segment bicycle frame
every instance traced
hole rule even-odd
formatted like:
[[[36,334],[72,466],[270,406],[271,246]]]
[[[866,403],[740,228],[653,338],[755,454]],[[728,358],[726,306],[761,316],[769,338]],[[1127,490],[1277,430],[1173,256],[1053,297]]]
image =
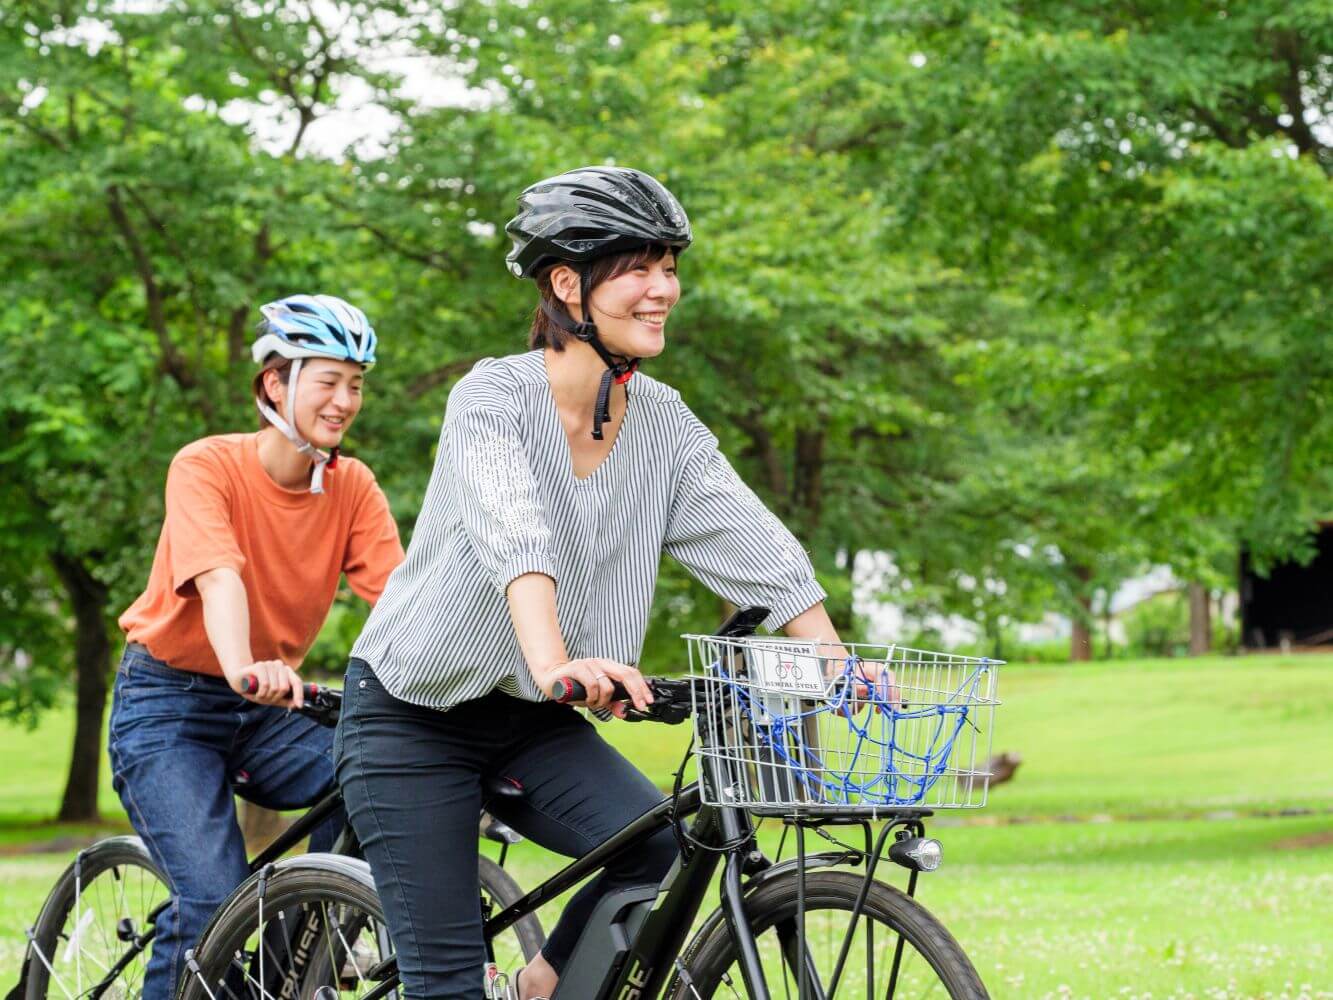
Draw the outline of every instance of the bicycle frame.
[[[726,856],[723,891],[729,921],[739,941],[748,941],[747,982],[764,983],[752,935],[744,918],[741,887],[743,855],[753,836],[753,827],[744,811],[701,806],[697,784],[691,784],[645,813],[594,850],[576,860],[483,924],[488,950],[492,938],[596,872],[621,852],[629,851],[678,819],[696,814],[698,818],[692,827],[692,838],[704,845],[737,845],[724,851],[695,848],[681,860],[659,893],[655,905],[619,963],[614,975],[600,991],[584,1000],[645,1000],[660,993],[674,969],[672,961],[681,949],[706,896],[719,863]],[[369,974],[369,978],[388,977],[362,999],[377,1000],[398,988],[398,978],[392,957]],[[766,988],[762,992],[752,989],[754,1000],[768,1000]]]

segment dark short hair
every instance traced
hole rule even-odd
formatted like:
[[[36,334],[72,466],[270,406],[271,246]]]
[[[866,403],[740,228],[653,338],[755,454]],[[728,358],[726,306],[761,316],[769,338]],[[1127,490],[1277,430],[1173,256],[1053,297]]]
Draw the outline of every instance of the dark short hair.
[[[631,251],[597,258],[584,265],[589,292],[602,283],[615,278],[645,263],[654,263],[675,252],[672,248],[659,244],[653,244]],[[556,351],[563,351],[570,335],[554,323],[539,305],[534,311],[529,337],[530,349],[549,347]],[[557,261],[540,271],[535,278],[541,300],[557,311],[566,307],[553,290],[551,275],[562,263]],[[565,264],[577,270],[576,264]]]

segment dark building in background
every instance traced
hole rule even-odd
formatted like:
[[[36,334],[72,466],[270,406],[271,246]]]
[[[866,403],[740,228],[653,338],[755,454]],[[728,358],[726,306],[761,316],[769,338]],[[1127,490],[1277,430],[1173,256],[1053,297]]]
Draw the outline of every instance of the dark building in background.
[[[1283,563],[1273,566],[1266,577],[1256,575],[1247,552],[1241,555],[1239,590],[1242,646],[1251,649],[1268,649],[1286,646],[1312,646],[1333,645],[1333,524],[1321,524],[1316,540],[1317,556],[1308,564]]]

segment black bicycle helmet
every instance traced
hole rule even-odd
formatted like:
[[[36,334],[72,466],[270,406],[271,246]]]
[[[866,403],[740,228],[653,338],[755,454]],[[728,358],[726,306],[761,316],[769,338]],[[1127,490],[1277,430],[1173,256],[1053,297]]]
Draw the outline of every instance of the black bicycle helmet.
[[[591,166],[572,170],[529,186],[519,198],[519,212],[505,227],[514,244],[507,258],[511,273],[520,278],[533,278],[544,267],[555,262],[581,263],[604,255],[638,249],[651,244],[666,245],[679,254],[690,245],[692,238],[689,221],[679,201],[656,179],[638,170],[621,167]]]
[[[693,241],[689,221],[679,201],[656,179],[638,170],[622,167],[591,166],[572,170],[529,186],[519,198],[519,213],[505,226],[514,246],[506,257],[510,271],[519,278],[535,278],[548,264],[567,263],[580,272],[583,321],[578,323],[543,300],[540,307],[549,319],[572,336],[589,344],[609,368],[601,380],[594,412],[593,438],[602,440],[602,426],[609,418],[609,401],[612,383],[626,383],[638,367],[639,359],[613,356],[602,344],[591,318],[589,276],[585,263],[607,255],[637,250],[650,245],[666,246],[679,256]]]

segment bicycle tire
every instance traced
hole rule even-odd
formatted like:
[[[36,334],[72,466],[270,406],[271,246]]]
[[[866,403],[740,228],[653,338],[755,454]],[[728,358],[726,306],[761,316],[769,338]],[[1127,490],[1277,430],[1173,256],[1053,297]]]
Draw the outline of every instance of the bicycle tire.
[[[128,933],[139,936],[147,929],[148,915],[171,895],[168,881],[137,836],[118,836],[99,841],[83,851],[60,876],[44,904],[35,925],[25,965],[25,1000],[45,1000],[51,990],[50,962],[58,976],[55,996],[80,995],[105,976],[120,958],[132,952],[133,944],[118,935]],[[149,954],[148,947],[135,954],[102,996],[113,998],[139,996]],[[58,988],[68,973],[75,978],[63,989]],[[100,964],[102,975],[88,981]],[[80,910],[70,925],[77,901]]]
[[[876,955],[871,931],[868,945],[852,946],[837,995],[847,997],[872,996],[906,999],[922,995],[939,996],[931,991],[942,984],[951,1000],[988,1000],[989,994],[962,948],[945,927],[918,902],[893,887],[877,881],[871,884],[857,931],[864,943],[867,918],[885,930],[885,946],[901,935],[906,962],[900,966],[894,992],[887,992],[892,964],[892,948],[881,958],[878,974],[868,959],[864,983],[857,983],[855,955],[859,952]],[[674,1000],[710,1000],[713,996],[740,997],[744,991],[734,942],[720,911],[713,914],[686,949],[681,961],[685,973],[676,972],[665,995]],[[757,886],[745,899],[745,909],[760,949],[761,958],[772,995],[796,996],[794,963],[784,956],[775,928],[794,925],[798,899],[798,873],[794,871]],[[839,922],[823,915],[852,912],[864,877],[852,872],[824,871],[805,874],[807,946],[822,984],[827,986],[843,939],[841,930],[829,940],[820,940],[824,924],[835,925]],[[780,971],[789,992],[779,993],[774,974]],[[929,991],[915,988],[920,983],[931,984]]]

